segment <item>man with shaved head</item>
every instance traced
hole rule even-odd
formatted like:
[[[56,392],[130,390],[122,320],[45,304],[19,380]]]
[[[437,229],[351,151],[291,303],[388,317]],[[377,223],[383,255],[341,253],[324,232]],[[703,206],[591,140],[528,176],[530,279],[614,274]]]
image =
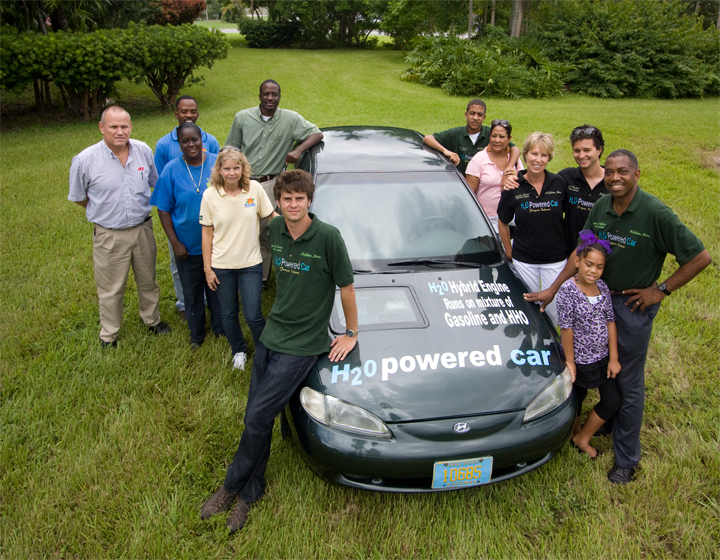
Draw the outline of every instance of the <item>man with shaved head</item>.
[[[85,208],[87,220],[94,224],[93,241],[93,259],[99,304],[100,326],[100,342],[102,347],[115,347],[122,320],[124,295],[130,268],[132,267],[137,287],[141,319],[151,332],[158,335],[170,333],[170,329],[159,317],[159,290],[156,280],[156,247],[150,215],[150,195],[158,177],[152,151],[145,142],[129,139],[132,128],[130,115],[120,106],[109,106],[102,114],[99,126],[103,139],[73,158],[70,171],[68,199]]]
[[[645,385],[644,369],[654,319],[664,299],[689,282],[711,263],[712,259],[702,243],[680,220],[668,206],[639,187],[641,172],[636,155],[621,148],[608,155],[604,169],[604,182],[609,194],[599,198],[592,208],[583,229],[592,230],[598,238],[609,241],[613,251],[607,258],[603,278],[611,293],[617,330],[618,356],[621,368],[617,381],[622,397],[621,409],[613,416],[612,428],[615,462],[607,477],[614,484],[626,484],[632,481],[641,456],[640,433],[644,407]],[[564,270],[553,284],[544,291],[525,295],[525,300],[542,302],[541,310],[550,303],[563,282],[575,274],[576,250],[572,253]],[[658,284],[667,254],[673,254],[680,267]]]

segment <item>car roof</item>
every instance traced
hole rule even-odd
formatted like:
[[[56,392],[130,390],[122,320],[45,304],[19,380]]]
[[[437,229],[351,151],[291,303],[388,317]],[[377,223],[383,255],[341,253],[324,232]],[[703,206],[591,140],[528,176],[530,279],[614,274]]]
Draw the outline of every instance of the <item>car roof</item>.
[[[454,166],[433,150],[422,143],[423,136],[414,130],[390,127],[351,126],[322,128],[324,137],[322,142],[315,147],[316,174],[358,172],[402,172],[423,171],[438,172],[454,171]]]

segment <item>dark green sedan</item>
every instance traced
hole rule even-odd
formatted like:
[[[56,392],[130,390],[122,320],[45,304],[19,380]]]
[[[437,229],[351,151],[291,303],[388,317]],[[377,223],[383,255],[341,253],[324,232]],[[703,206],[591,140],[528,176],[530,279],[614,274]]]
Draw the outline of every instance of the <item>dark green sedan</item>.
[[[571,378],[560,357],[557,334],[535,305],[523,301],[524,285],[513,275],[495,232],[460,174],[444,157],[422,144],[422,135],[411,130],[378,127],[338,127],[323,130],[324,140],[305,154],[298,165],[312,174],[317,185],[311,211],[341,231],[355,270],[355,286],[359,315],[358,344],[344,362],[332,363],[323,356],[285,410],[292,434],[312,468],[322,477],[344,485],[376,491],[403,492],[445,491],[496,482],[529,472],[549,461],[568,439],[575,415]],[[346,331],[338,291],[329,329],[334,336]]]

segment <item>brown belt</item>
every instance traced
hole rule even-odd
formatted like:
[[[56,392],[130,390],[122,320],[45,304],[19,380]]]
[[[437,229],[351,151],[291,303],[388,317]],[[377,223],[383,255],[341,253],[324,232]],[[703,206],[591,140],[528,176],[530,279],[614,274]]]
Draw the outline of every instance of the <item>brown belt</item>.
[[[278,175],[274,174],[276,175],[267,175],[259,177],[252,177],[250,178],[258,182],[264,182],[269,181],[275,178]]]
[[[610,290],[610,294],[613,296],[621,296],[626,295],[621,291],[614,291]]]

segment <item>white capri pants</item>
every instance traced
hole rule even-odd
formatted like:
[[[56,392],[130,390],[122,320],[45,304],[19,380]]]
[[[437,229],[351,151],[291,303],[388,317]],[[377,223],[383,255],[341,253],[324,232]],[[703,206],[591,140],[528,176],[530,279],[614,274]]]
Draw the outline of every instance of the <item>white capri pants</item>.
[[[531,292],[541,291],[551,286],[566,265],[566,260],[554,263],[542,264],[528,264],[513,258],[512,267],[515,273],[525,284]],[[545,309],[545,310],[553,324],[557,327],[558,317],[555,298]]]

